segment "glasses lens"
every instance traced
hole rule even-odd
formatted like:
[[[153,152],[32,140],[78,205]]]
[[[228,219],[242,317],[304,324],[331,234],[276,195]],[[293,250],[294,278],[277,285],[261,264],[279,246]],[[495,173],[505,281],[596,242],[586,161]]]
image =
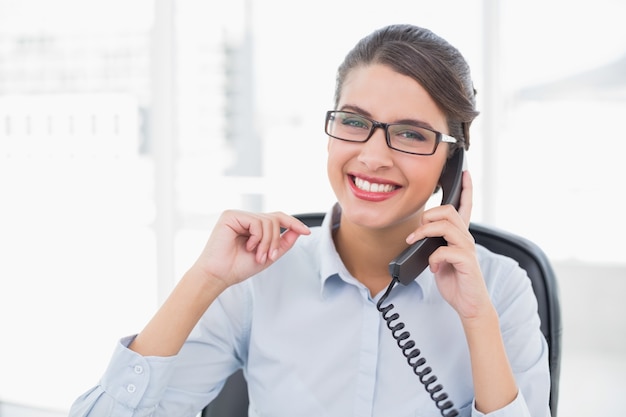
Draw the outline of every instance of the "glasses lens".
[[[369,136],[372,126],[372,122],[360,115],[347,112],[329,112],[326,128],[326,133],[331,136],[343,140],[361,142],[366,140]]]
[[[436,148],[437,142],[437,133],[428,129],[417,126],[404,124],[393,124],[388,128],[391,147],[401,151],[419,154],[432,154]]]

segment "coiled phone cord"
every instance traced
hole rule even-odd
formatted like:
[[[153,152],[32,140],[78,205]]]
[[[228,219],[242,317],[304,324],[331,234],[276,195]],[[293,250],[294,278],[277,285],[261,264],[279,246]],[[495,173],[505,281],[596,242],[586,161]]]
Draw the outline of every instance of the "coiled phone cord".
[[[421,356],[421,352],[416,346],[415,342],[410,339],[410,333],[406,330],[401,332],[406,325],[402,322],[394,322],[399,319],[399,313],[389,313],[394,307],[393,303],[383,307],[382,305],[389,295],[394,286],[399,282],[398,277],[393,277],[386,291],[378,302],[377,307],[396,341],[407,361],[423,385],[443,417],[455,417],[459,415],[453,404],[448,398],[448,394],[444,392],[441,384],[434,385],[438,378],[433,373],[431,376],[432,370],[429,366],[425,366],[426,360]]]

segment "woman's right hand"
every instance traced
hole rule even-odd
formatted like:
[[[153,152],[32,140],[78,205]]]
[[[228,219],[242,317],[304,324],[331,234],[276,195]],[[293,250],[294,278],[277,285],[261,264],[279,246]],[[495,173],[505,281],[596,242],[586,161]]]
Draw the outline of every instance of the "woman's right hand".
[[[170,356],[178,353],[195,325],[207,308],[224,289],[259,272],[273,263],[292,247],[299,236],[310,233],[309,229],[298,220],[283,213],[259,214],[230,210],[223,213],[216,224],[206,245],[197,260],[178,283],[168,298],[139,335],[134,339],[129,348],[145,356]],[[281,234],[281,227],[287,229]]]
[[[256,213],[234,210],[228,210],[223,212],[215,226],[205,247],[193,267],[199,269],[210,279],[220,280],[225,287],[233,285],[244,280],[268,267],[283,255],[292,247],[299,236],[311,234],[309,228],[296,218],[281,212],[269,213]],[[281,228],[286,230],[281,234]]]

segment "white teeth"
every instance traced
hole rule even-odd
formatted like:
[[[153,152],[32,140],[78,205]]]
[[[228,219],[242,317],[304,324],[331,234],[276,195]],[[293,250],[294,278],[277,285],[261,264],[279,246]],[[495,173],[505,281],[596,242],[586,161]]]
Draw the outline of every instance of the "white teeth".
[[[360,189],[369,192],[392,192],[396,187],[390,184],[385,184],[371,183],[365,180],[355,177],[354,180],[355,185]]]

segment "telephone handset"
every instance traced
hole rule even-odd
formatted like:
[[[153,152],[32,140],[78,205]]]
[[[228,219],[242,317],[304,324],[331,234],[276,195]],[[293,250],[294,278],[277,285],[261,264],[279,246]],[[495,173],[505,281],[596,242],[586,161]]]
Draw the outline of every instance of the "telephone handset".
[[[389,267],[389,271],[392,276],[398,279],[400,283],[407,285],[416,278],[428,265],[428,258],[438,247],[446,244],[446,241],[441,237],[429,237],[420,240],[411,245],[390,262]],[[440,183],[443,194],[441,204],[452,204],[458,211],[462,184],[462,174],[464,165],[465,151],[460,148],[455,151],[453,156],[449,158],[440,179]]]
[[[395,285],[399,282],[406,285],[415,279],[428,265],[428,258],[439,246],[447,244],[443,237],[433,238],[428,237],[413,244],[388,264],[392,279],[386,291],[377,303],[377,307],[408,363],[423,385],[443,417],[455,417],[460,414],[454,407],[452,401],[448,400],[448,394],[444,392],[441,384],[436,384],[437,378],[430,367],[426,365],[426,361],[421,355],[421,351],[417,348],[408,331],[404,330],[405,324],[399,320],[399,313],[390,313],[394,306],[393,304],[383,305]],[[439,181],[443,192],[442,204],[451,204],[458,210],[462,185],[462,174],[464,166],[465,150],[460,148],[456,150],[454,154],[447,162]]]

